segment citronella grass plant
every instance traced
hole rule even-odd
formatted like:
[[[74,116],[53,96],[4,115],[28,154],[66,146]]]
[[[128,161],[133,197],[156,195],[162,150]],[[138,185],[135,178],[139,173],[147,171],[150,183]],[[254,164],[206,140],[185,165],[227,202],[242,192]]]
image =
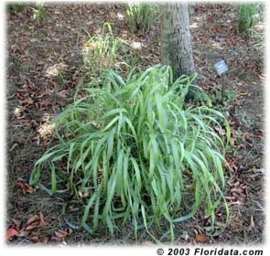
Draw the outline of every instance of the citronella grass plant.
[[[38,185],[46,189],[49,193],[54,194],[63,187],[68,187],[75,196],[84,203],[84,214],[80,224],[91,233],[97,230],[100,223],[104,223],[113,234],[117,228],[117,223],[134,225],[135,238],[141,225],[152,235],[148,229],[153,225],[160,226],[163,220],[168,223],[170,227],[167,235],[174,241],[174,223],[186,220],[195,215],[199,208],[204,210],[205,216],[210,216],[212,221],[211,232],[215,229],[216,212],[224,209],[225,225],[229,215],[228,209],[224,196],[224,190],[226,182],[226,175],[223,167],[225,162],[224,156],[226,143],[230,136],[230,131],[228,123],[222,114],[206,106],[195,106],[185,107],[184,100],[193,78],[183,77],[173,82],[172,68],[166,66],[154,66],[141,73],[130,72],[126,82],[112,70],[108,71],[102,89],[91,88],[91,84],[84,89],[86,93],[83,98],[79,98],[55,119],[57,130],[56,135],[60,143],[50,148],[36,163],[30,179],[31,185]],[[50,182],[46,184],[41,184],[42,177],[50,177]],[[223,130],[226,134],[219,134],[215,131]]]
[[[82,53],[84,63],[89,70],[93,76],[99,76],[103,71],[108,69],[113,68],[116,63],[117,59],[118,49],[125,47],[127,43],[123,40],[115,36],[112,31],[111,25],[108,23],[104,23],[102,30],[100,35],[91,36],[83,48]]]
[[[155,6],[154,4],[146,3],[137,3],[136,2],[127,4],[126,5],[127,20],[128,22],[130,27],[133,32],[148,32],[154,23],[155,21]]]

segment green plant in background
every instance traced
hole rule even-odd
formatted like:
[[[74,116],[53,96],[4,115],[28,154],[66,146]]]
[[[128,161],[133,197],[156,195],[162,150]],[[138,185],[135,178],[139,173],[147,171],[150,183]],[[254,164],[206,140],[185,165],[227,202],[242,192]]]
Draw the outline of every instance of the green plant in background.
[[[211,101],[214,103],[222,102],[223,104],[227,104],[234,100],[236,98],[236,94],[234,90],[230,89],[226,89],[224,90],[221,88],[215,88],[214,92],[210,95]]]
[[[130,4],[126,4],[126,8],[127,18],[129,24],[133,32],[148,32],[152,25],[154,24],[155,20],[155,7],[153,4],[141,3],[128,3]]]
[[[239,22],[239,29],[238,29],[240,33],[243,32],[247,31],[249,29],[253,28],[256,23],[259,19],[260,15],[260,4],[248,3],[246,4],[240,4],[238,8]]]
[[[82,52],[84,64],[89,70],[92,74],[92,76],[100,76],[103,72],[103,71],[108,69],[113,68],[117,61],[118,50],[125,47],[126,43],[124,40],[115,37],[112,31],[110,23],[104,23],[102,30],[101,35],[96,35],[91,37],[87,42],[83,48]],[[108,32],[105,31],[108,30]]]
[[[8,3],[7,7],[9,12],[14,14],[18,12],[24,12],[25,8],[25,6],[26,6],[24,2],[19,2],[21,3]]]
[[[170,224],[167,235],[174,241],[174,223],[184,221],[195,215],[199,208],[204,210],[205,215],[211,217],[211,226],[209,231],[214,231],[216,227],[216,210],[225,212],[224,228],[228,220],[229,212],[224,196],[224,190],[226,182],[226,175],[223,168],[226,143],[230,137],[230,130],[227,121],[221,113],[206,106],[192,106],[185,108],[184,101],[194,77],[182,77],[173,82],[172,68],[165,66],[154,66],[143,72],[135,73],[135,69],[131,71],[125,82],[121,77],[111,70],[107,71],[103,81],[103,89],[91,88],[91,84],[84,89],[86,94],[81,98],[75,97],[74,103],[54,119],[57,128],[56,135],[60,143],[52,147],[37,161],[31,175],[30,183],[45,189],[51,194],[55,194],[64,187],[68,187],[75,196],[84,203],[84,214],[81,221],[81,225],[90,232],[97,230],[101,222],[105,224],[113,235],[119,224],[133,224],[136,238],[139,228],[142,224],[152,237],[149,228],[153,225],[164,228],[161,223],[165,221]],[[50,177],[50,184],[42,184],[44,177]],[[216,130],[223,130],[225,135],[219,135]]]
[[[33,8],[33,15],[34,19],[40,22],[44,21],[46,19],[47,15],[45,7],[43,2],[37,2],[36,1],[34,9],[33,7],[32,10]]]

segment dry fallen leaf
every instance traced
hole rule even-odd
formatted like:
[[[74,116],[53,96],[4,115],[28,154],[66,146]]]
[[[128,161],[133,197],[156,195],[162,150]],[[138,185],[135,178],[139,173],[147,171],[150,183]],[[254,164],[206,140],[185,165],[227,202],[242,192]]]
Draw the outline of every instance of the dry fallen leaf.
[[[147,246],[152,246],[155,244],[153,242],[149,241],[145,241],[140,245]]]
[[[254,217],[255,216],[251,215],[250,222],[250,227],[252,230],[255,226]]]
[[[248,94],[248,92],[242,91],[238,94],[241,96],[247,96]]]
[[[32,187],[24,181],[17,183],[17,186],[19,186],[23,193],[24,194],[33,194],[31,193],[35,192],[36,189]]]
[[[38,219],[39,221],[39,216],[38,215],[34,215],[28,219],[26,223],[27,226],[37,221]]]
[[[224,136],[226,133],[224,129],[218,126],[215,126],[214,128],[217,133],[221,136]]]
[[[63,230],[57,230],[59,231],[55,231],[55,236],[59,238],[64,238],[69,234],[65,231]]]
[[[51,239],[58,242],[63,242],[63,238],[60,238],[56,236],[52,236]]]
[[[234,183],[234,187],[238,187],[240,185],[240,181],[238,179],[238,181]]]
[[[195,240],[197,241],[195,242],[202,242],[202,243],[210,241],[210,237],[204,234],[196,234]]]
[[[233,193],[243,194],[243,189],[240,187],[233,187],[231,190],[232,194]]]
[[[6,233],[6,239],[8,240],[18,235],[19,232],[15,229],[11,227],[9,228],[8,229]]]
[[[245,132],[242,137],[244,141],[245,140],[249,140],[251,136],[252,137],[254,135],[250,132]]]
[[[40,224],[42,225],[46,225],[46,222],[44,221],[44,217],[42,213],[43,212],[39,212]]]
[[[233,147],[235,142],[235,139],[231,137],[230,139],[230,143],[231,147]]]
[[[25,230],[28,231],[35,229],[37,226],[38,228],[38,223],[36,222],[32,224],[25,227]]]

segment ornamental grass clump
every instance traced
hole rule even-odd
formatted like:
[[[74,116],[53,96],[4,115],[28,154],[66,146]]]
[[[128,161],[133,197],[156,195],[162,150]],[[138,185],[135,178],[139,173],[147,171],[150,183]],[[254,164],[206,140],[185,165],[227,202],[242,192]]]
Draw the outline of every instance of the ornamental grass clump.
[[[155,6],[154,4],[146,3],[130,3],[126,5],[127,21],[133,32],[148,32],[153,25],[155,21],[156,16],[155,13]]]
[[[110,23],[105,22],[102,28],[101,33],[102,34],[90,36],[88,41],[85,44],[82,50],[82,55],[84,64],[89,70],[92,76],[93,77],[97,77],[101,76],[104,70],[110,69],[114,67],[118,61],[119,49],[123,49],[127,46],[127,42],[118,38],[113,34],[112,29]]]
[[[260,16],[260,4],[256,3],[244,3],[246,4],[241,4],[238,6],[239,32],[244,32],[248,30],[253,28],[257,21],[259,20]]]
[[[79,98],[55,119],[57,129],[56,133],[59,143],[48,150],[36,163],[31,176],[31,184],[38,184],[52,194],[58,193],[63,187],[68,188],[73,195],[84,203],[84,214],[81,220],[81,225],[90,232],[97,230],[101,223],[105,224],[113,235],[119,224],[132,224],[137,238],[138,229],[142,226],[150,233],[149,229],[152,225],[159,226],[165,222],[169,224],[168,236],[174,241],[174,223],[186,220],[196,214],[199,209],[204,211],[205,216],[211,217],[212,222],[211,231],[215,229],[215,218],[217,210],[223,209],[228,220],[228,209],[224,196],[225,178],[224,165],[225,161],[224,157],[226,142],[229,138],[230,132],[227,121],[221,113],[206,106],[193,106],[185,107],[185,98],[193,78],[182,77],[173,82],[172,68],[165,66],[154,66],[143,72],[135,73],[135,69],[130,73],[125,81],[111,70],[107,72],[101,89],[91,88],[91,83],[84,89],[85,93],[84,97]],[[42,176],[50,177],[50,184],[41,184]]]

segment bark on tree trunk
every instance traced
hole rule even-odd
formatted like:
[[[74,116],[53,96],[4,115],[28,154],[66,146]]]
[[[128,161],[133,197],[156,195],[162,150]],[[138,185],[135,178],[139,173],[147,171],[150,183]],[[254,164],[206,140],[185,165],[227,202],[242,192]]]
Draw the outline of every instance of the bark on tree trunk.
[[[188,75],[194,72],[194,65],[192,49],[190,32],[189,25],[189,20],[188,3],[183,3],[176,2],[174,3],[167,3],[161,5],[162,18],[161,23],[161,63],[165,65],[169,65],[173,68],[174,72],[174,77],[177,78],[184,74]]]

